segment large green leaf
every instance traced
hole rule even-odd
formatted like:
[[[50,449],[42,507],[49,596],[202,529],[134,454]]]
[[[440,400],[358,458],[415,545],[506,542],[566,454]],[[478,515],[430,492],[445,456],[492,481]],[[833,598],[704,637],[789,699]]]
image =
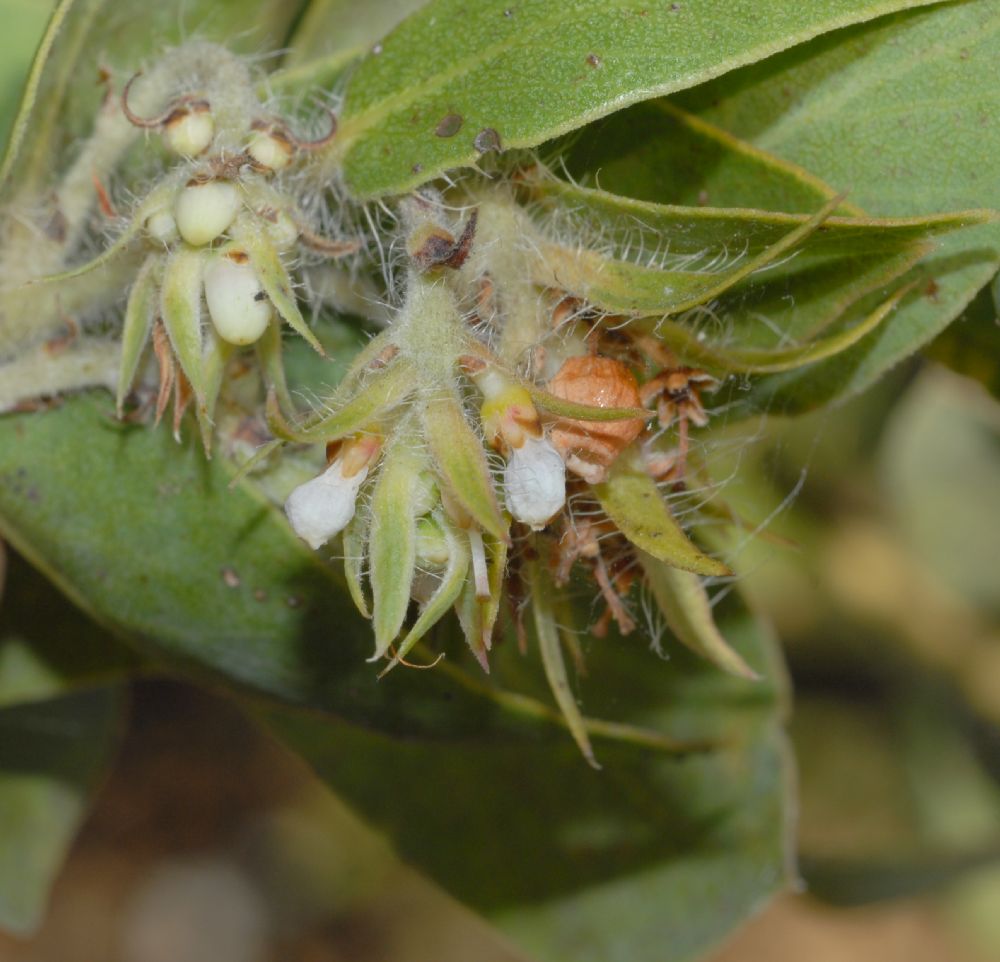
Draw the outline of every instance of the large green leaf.
[[[895,10],[924,5],[928,0],[759,0],[688,0],[679,4],[642,4],[633,0],[574,0],[573,4],[534,0],[513,4],[504,0],[432,0],[388,35],[359,66],[349,82],[341,127],[330,161],[343,164],[350,190],[362,197],[401,192],[450,168],[474,164],[482,153],[514,147],[529,147],[635,102],[690,86],[842,26]]]
[[[53,0],[4,0],[0,7],[4,16],[5,28],[0,45],[0,145],[5,141],[17,107],[17,101],[34,52],[54,4]]]
[[[735,134],[813,172],[837,189],[849,190],[850,200],[874,214],[899,217],[971,206],[1000,208],[1000,178],[993,177],[1000,141],[990,121],[1000,74],[994,48],[1000,29],[1000,10],[992,0],[970,0],[902,14],[825,36],[805,46],[706,85],[681,98],[684,105]],[[917,286],[888,321],[847,353],[800,372],[761,379],[748,400],[755,407],[794,411],[861,390],[891,366],[932,338],[962,311],[1000,266],[1000,229],[993,223],[947,237],[910,276]]]
[[[626,706],[628,720],[679,740],[705,733],[725,741],[724,748],[681,755],[654,745],[597,737],[593,744],[602,771],[589,769],[564,732],[536,730],[530,738],[506,742],[457,729],[448,740],[391,740],[353,726],[327,723],[305,713],[266,710],[260,717],[363,815],[388,835],[402,855],[487,916],[533,958],[547,962],[671,962],[696,958],[788,880],[787,821],[790,815],[784,741],[777,724],[781,683],[775,676],[773,642],[738,605],[728,605],[720,619],[727,636],[769,680],[758,685],[729,677],[684,651],[660,664],[640,645],[603,644],[588,652],[589,675],[597,684],[581,683],[582,707]],[[535,667],[509,646],[491,658],[494,672],[518,680]]]

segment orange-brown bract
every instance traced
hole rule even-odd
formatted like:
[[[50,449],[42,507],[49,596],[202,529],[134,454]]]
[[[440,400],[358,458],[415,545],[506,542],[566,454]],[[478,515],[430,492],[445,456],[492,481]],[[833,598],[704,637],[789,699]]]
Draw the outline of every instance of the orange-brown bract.
[[[644,422],[638,419],[598,422],[560,418],[549,437],[566,462],[567,468],[591,484],[605,480],[608,468],[620,454],[642,431]],[[598,356],[580,356],[567,359],[547,386],[549,392],[565,400],[600,407],[635,408],[641,405],[638,383],[630,369],[619,360]]]

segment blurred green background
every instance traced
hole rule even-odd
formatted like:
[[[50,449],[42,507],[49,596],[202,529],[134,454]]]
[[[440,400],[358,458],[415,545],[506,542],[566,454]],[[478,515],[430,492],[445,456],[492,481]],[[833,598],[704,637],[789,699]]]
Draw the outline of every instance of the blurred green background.
[[[739,558],[745,588],[774,622],[786,646],[797,697],[792,727],[801,784],[800,847],[804,892],[783,898],[736,937],[714,962],[847,959],[886,962],[979,962],[1000,957],[1000,507],[1000,406],[984,384],[996,389],[1000,358],[996,309],[987,291],[928,353],[940,359],[909,362],[869,393],[845,406],[795,421],[767,420],[751,447],[723,446],[715,468],[723,478],[740,462],[726,496],[745,518],[765,523],[759,536],[746,536]],[[1,962],[114,959],[130,962],[238,962],[261,959],[510,962],[518,957],[472,916],[400,863],[298,763],[268,740],[226,702],[176,683],[142,682],[134,691],[134,717],[120,760],[61,877],[47,923],[35,940],[0,939]],[[51,5],[43,0],[0,0],[0,141],[5,139],[24,75]],[[31,578],[15,558],[5,604],[17,604],[17,589]]]

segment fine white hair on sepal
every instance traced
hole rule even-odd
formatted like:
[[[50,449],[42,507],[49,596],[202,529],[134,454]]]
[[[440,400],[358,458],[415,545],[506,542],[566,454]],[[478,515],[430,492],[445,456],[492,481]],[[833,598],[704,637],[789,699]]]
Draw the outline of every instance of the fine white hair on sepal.
[[[513,517],[536,530],[543,528],[548,522],[565,505],[566,493],[565,465],[558,452],[547,439],[526,437],[521,447],[512,449],[504,471],[504,490],[507,507]]]
[[[286,500],[285,507],[286,514],[296,534],[314,549],[318,549],[342,530],[354,517],[359,488],[368,475],[367,465],[346,479],[342,474],[343,458],[337,458],[324,473],[296,488]]]

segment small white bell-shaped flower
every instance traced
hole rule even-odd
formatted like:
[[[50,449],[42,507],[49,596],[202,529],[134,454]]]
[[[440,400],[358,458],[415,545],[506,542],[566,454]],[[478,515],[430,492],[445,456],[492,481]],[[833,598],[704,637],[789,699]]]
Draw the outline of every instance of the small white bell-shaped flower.
[[[235,345],[246,345],[256,342],[265,331],[272,315],[271,303],[264,292],[246,253],[235,249],[215,256],[205,269],[204,287],[209,313],[216,331],[223,340]]]
[[[218,179],[204,181],[192,180],[178,192],[174,205],[174,216],[179,233],[186,242],[194,246],[201,246],[211,243],[230,227],[241,206],[241,196],[236,186],[230,181]]]
[[[286,514],[295,532],[314,550],[319,548],[341,531],[351,520],[355,514],[358,492],[368,473],[367,464],[345,478],[345,455],[336,458],[323,474],[297,487],[291,494],[285,504]]]
[[[554,515],[563,508],[566,496],[565,465],[558,452],[546,438],[525,436],[520,447],[512,447],[504,474],[504,489],[507,508],[515,519],[537,530],[543,528]]]

